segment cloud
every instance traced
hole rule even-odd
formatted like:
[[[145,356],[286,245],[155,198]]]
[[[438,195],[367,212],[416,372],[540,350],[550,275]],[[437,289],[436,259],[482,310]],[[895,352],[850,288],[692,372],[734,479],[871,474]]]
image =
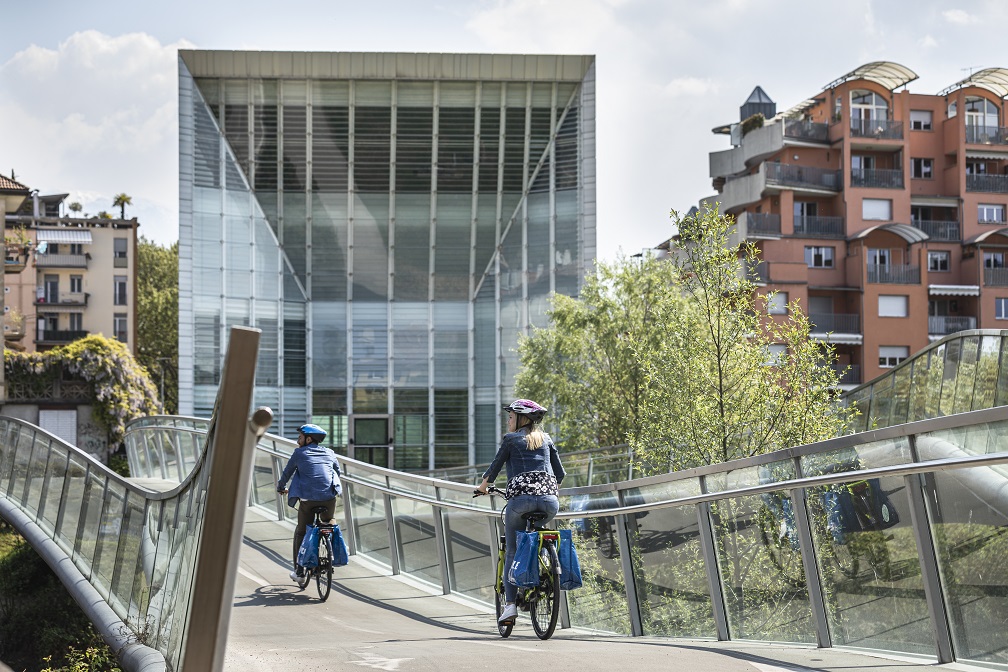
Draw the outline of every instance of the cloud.
[[[0,66],[0,115],[6,127],[18,129],[16,133],[5,135],[5,157],[25,184],[44,193],[72,193],[88,212],[110,209],[114,195],[123,191],[131,195],[137,216],[142,210],[157,213],[158,221],[142,222],[148,236],[161,242],[177,238],[177,214],[164,215],[177,212],[177,49],[190,47],[190,43],[163,44],[146,33],[132,33],[113,37],[91,30],[73,34],[52,50],[34,45],[24,48]]]
[[[957,9],[943,11],[942,14],[943,18],[950,23],[960,25],[968,25],[976,22],[977,19],[963,10]]]
[[[925,48],[934,48],[938,46],[937,40],[929,34],[921,38],[918,42],[918,46]]]
[[[543,45],[549,45],[547,53],[585,53],[590,46],[600,45],[603,41],[630,37],[620,26],[615,15],[620,8],[627,4],[626,0],[515,0],[508,2],[499,2],[490,9],[474,12],[465,27],[482,39],[492,50],[510,53],[543,53]]]
[[[671,80],[663,87],[662,91],[666,96],[674,98],[679,97],[689,97],[706,95],[716,93],[718,90],[717,84],[709,79],[702,79],[694,77],[682,77]]]

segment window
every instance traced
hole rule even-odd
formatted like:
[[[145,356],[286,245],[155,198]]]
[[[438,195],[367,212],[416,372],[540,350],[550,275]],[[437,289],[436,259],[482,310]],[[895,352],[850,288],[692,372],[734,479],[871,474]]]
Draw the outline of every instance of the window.
[[[127,239],[123,238],[116,238],[113,240],[114,246],[113,255],[114,267],[126,267],[128,263],[127,260]]]
[[[83,255],[83,247],[81,243],[71,243],[69,246],[70,250],[70,254],[77,255]]]
[[[904,295],[879,295],[879,311],[878,313],[880,317],[908,317],[908,296]]]
[[[114,316],[113,332],[116,339],[124,343],[128,342],[128,335],[127,318],[126,314],[116,313]]]
[[[984,98],[971,96],[966,98],[965,106],[966,122],[967,126],[991,131],[995,131],[998,127],[998,108],[994,103]]]
[[[805,255],[805,262],[809,268],[834,268],[834,247],[808,246],[804,247]]]
[[[949,271],[950,257],[950,253],[947,251],[928,251],[928,268],[929,272],[945,272]]]
[[[70,275],[70,293],[82,293],[83,275]]]
[[[948,118],[953,118],[957,116],[957,102],[955,101],[949,102],[947,114]]]
[[[127,305],[127,293],[126,295],[127,280],[127,276],[114,276],[114,305]]]
[[[994,223],[1001,224],[1005,223],[1005,206],[1002,204],[978,204],[978,223]]]
[[[768,347],[768,357],[767,364],[773,366],[779,365],[788,352],[787,346],[783,344],[770,344]]]
[[[891,262],[891,252],[889,249],[877,248],[869,248],[867,253],[868,265],[873,266],[889,266]]]
[[[933,160],[929,158],[913,158],[911,161],[911,172],[912,178],[919,179],[931,179],[933,176]]]
[[[984,175],[988,173],[987,164],[981,161],[966,161],[965,166],[967,175]]]
[[[69,327],[70,331],[83,331],[83,313],[69,313]]]
[[[906,346],[879,346],[879,366],[882,368],[893,368],[909,356],[909,348]]]
[[[855,90],[851,92],[851,110],[852,126],[862,120],[883,120],[887,119],[888,113],[888,102],[880,95],[871,91],[863,90]]]
[[[892,221],[892,201],[888,199],[876,199],[864,198],[862,204],[862,219],[867,220]]]
[[[1005,268],[1004,256],[1004,252],[984,252],[984,268]]]
[[[773,314],[787,314],[787,310],[788,292],[776,292],[768,296],[768,313]]]
[[[911,130],[932,130],[932,111],[925,111],[911,110],[910,115]]]
[[[814,217],[818,215],[817,206],[817,202],[794,201],[793,206],[793,213],[796,218],[807,217]]]
[[[995,298],[995,318],[1001,320],[1008,320],[1008,298]]]
[[[852,155],[852,168],[855,172],[860,171],[873,170],[876,166],[874,157],[870,156]]]

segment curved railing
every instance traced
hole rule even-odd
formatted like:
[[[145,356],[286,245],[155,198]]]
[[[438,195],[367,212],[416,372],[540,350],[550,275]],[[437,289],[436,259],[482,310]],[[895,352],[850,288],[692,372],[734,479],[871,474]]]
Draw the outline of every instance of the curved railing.
[[[631,481],[561,490],[560,525],[573,529],[584,575],[584,588],[564,594],[561,624],[630,635],[755,640],[858,647],[922,656],[941,662],[956,660],[1008,668],[1000,619],[1008,610],[1008,566],[1003,562],[1008,516],[1008,454],[1003,450],[1008,432],[1008,408],[1002,407],[876,430],[739,461]],[[412,475],[344,459],[343,517],[351,552],[448,592],[491,604],[501,500],[494,498],[472,499],[472,486]],[[292,519],[292,512],[275,492],[275,480],[295,444],[267,434],[257,443],[249,503],[282,519]],[[150,426],[130,428],[133,445],[155,453],[157,432],[174,431],[181,437],[200,430]]]
[[[860,410],[851,431],[859,431],[998,406],[1008,404],[1008,330],[969,330],[955,333],[932,343],[885,374],[844,394],[842,398]]]

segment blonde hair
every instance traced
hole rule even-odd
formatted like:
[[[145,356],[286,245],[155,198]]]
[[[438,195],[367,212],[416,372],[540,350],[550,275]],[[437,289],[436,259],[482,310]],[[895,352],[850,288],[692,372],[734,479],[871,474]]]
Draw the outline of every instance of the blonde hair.
[[[546,435],[542,430],[539,423],[533,423],[531,419],[524,415],[518,415],[518,422],[524,421],[524,424],[517,425],[516,430],[520,430],[527,427],[528,429],[526,434],[527,450],[538,450],[544,443]]]

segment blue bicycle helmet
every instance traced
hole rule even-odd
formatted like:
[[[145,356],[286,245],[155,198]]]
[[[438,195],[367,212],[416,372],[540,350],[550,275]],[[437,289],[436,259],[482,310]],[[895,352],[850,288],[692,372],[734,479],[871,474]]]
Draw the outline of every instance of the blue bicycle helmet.
[[[306,424],[299,427],[298,432],[305,435],[306,437],[313,438],[316,443],[321,443],[327,438],[327,432],[317,425],[313,424]]]

